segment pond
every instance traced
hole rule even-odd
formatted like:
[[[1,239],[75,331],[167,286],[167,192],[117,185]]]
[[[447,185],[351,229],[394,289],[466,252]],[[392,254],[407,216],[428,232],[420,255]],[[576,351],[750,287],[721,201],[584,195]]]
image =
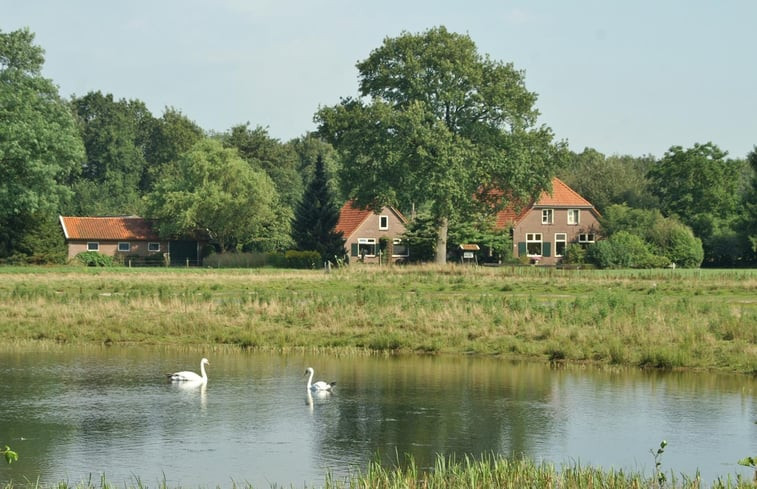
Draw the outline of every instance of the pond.
[[[20,453],[17,463],[0,466],[0,481],[79,482],[104,477],[113,484],[141,482],[151,488],[165,481],[170,487],[225,487],[248,483],[259,488],[321,486],[327,473],[342,477],[380,458],[387,465],[410,454],[420,467],[432,467],[436,456],[524,455],[540,462],[587,465],[654,473],[652,452],[664,438],[669,443],[661,459],[663,471],[692,476],[699,470],[706,485],[720,476],[740,474],[751,478],[751,470],[736,464],[740,458],[757,455],[757,380],[747,376],[562,367],[478,357],[416,356],[333,357],[320,355],[225,352],[193,353],[158,349],[102,347],[43,351],[0,351],[0,441]],[[198,370],[201,355],[210,358],[207,387],[185,387],[169,383],[163,374],[177,370]],[[304,368],[314,367],[316,380],[337,381],[334,395],[308,397]]]

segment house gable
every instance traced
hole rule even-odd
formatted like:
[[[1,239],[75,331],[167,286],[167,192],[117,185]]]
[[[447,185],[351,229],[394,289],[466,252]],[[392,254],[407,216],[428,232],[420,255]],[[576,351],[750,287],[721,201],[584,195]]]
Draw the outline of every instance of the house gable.
[[[377,212],[367,209],[361,209],[355,206],[353,201],[347,201],[340,210],[340,218],[335,228],[335,232],[342,232],[345,240],[345,252],[351,257],[360,257],[365,263],[373,262],[378,263],[378,248],[382,238],[392,240],[392,245],[405,232],[407,220],[401,212],[390,206],[385,206]],[[393,253],[392,259],[395,261],[407,255],[404,251],[399,254]]]
[[[500,229],[511,228],[513,241],[513,256],[518,257],[527,257],[533,262],[553,265],[559,262],[565,249],[569,244],[593,242],[598,236],[600,215],[592,204],[558,178],[553,178],[551,192],[542,192],[538,199],[527,205],[517,208],[513,205],[499,212],[496,217],[496,227]]]

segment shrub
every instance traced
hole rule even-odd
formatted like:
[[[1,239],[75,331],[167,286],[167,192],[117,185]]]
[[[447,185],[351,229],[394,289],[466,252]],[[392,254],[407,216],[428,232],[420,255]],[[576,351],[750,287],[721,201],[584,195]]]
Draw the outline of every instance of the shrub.
[[[87,266],[110,267],[115,266],[115,263],[113,257],[104,255],[97,252],[92,251],[88,251],[77,254],[75,258],[81,263]]]
[[[601,268],[658,268],[667,266],[670,262],[666,257],[653,254],[650,250],[649,245],[638,236],[625,231],[618,231],[607,239],[597,242],[587,250],[587,259]]]
[[[319,252],[315,251],[307,251],[289,250],[285,252],[284,257],[285,266],[289,268],[310,269],[319,268],[321,265],[321,256]]]

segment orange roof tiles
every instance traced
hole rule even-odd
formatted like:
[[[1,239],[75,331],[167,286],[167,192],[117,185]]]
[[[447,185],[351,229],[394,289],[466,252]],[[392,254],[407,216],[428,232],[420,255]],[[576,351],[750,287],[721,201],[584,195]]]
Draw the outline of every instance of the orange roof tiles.
[[[499,212],[496,217],[496,228],[502,228],[507,225],[517,223],[526,216],[530,209],[537,207],[560,207],[583,208],[593,208],[593,205],[572,189],[559,178],[555,177],[551,181],[552,187],[552,192],[544,191],[536,202],[530,205],[524,206],[517,212],[515,206],[511,204],[506,208]]]
[[[119,240],[123,241],[138,240],[151,240],[156,241],[160,238],[153,229],[150,221],[140,217],[72,217],[60,216],[60,221],[64,231],[65,239],[70,240]]]
[[[345,238],[349,237],[365,220],[370,215],[372,211],[365,209],[361,209],[354,207],[354,203],[350,200],[345,203],[341,208],[338,222],[335,228],[336,233],[342,232]]]
[[[342,232],[344,238],[349,238],[362,223],[374,212],[368,209],[361,209],[354,206],[354,201],[350,200],[341,207],[339,220],[335,228],[336,233]],[[408,222],[403,214],[391,206],[386,208],[395,213],[402,222]]]

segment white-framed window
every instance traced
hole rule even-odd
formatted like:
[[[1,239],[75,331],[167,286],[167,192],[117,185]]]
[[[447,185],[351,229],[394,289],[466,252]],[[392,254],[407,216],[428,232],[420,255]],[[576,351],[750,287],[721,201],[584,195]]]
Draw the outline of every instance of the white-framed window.
[[[160,250],[160,243],[158,242],[148,242],[148,251],[151,252],[159,252]]]
[[[381,215],[379,218],[379,229],[382,230],[388,230],[389,228],[389,217],[386,215]]]
[[[131,249],[130,242],[119,242],[118,245],[118,251],[121,252],[130,252]]]
[[[595,241],[595,237],[594,233],[580,233],[579,235],[578,242],[581,244],[585,244],[594,243]]]
[[[376,238],[358,238],[358,256],[371,256],[371,257],[376,255]]]
[[[578,209],[568,209],[567,214],[567,224],[572,225],[576,225],[580,224],[580,210]]]
[[[87,242],[87,251],[93,251],[98,252],[99,250],[99,242]]]
[[[542,233],[526,233],[526,242],[527,256],[542,256]]]
[[[552,209],[542,209],[542,224],[553,224],[554,220],[554,210]]]
[[[564,256],[567,244],[567,233],[555,233],[555,256],[560,257]]]
[[[404,257],[409,256],[409,249],[406,243],[402,240],[398,238],[393,238],[393,247],[392,256],[397,257]]]

